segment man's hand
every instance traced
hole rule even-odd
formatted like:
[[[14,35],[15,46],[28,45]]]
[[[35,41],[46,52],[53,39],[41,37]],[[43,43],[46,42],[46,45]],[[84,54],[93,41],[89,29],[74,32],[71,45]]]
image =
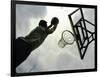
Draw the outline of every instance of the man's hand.
[[[50,34],[54,32],[57,27],[58,23],[59,23],[59,19],[57,17],[53,17],[51,21],[51,25],[49,27],[48,25],[47,32],[49,34]]]

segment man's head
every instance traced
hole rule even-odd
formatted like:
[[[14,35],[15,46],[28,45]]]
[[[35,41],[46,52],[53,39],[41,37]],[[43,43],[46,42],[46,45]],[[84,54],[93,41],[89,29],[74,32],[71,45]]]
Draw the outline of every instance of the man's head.
[[[52,26],[53,25],[57,25],[59,23],[59,19],[57,17],[53,17],[51,21]]]
[[[47,22],[44,20],[40,20],[39,25],[40,28],[45,29],[47,28]]]

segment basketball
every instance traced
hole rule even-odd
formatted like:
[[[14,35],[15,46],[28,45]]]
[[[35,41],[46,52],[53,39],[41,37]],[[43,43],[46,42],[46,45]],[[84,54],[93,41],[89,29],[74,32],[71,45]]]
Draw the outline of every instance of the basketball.
[[[57,17],[53,17],[51,21],[51,24],[56,25],[59,23],[59,19]]]

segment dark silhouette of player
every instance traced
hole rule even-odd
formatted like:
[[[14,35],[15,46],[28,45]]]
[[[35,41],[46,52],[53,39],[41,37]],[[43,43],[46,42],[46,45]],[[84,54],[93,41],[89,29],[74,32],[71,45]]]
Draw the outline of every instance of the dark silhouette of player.
[[[55,18],[52,18],[50,26],[47,26],[47,22],[44,20],[40,20],[39,25],[38,27],[37,27],[33,30],[26,36],[24,37],[20,37],[17,39],[16,40],[16,49],[15,56],[16,54],[15,59],[15,65],[16,67],[20,64],[28,57],[31,52],[32,51],[39,47],[44,41],[48,35],[53,33],[57,27],[58,23],[59,23],[59,19],[57,17],[53,17]]]

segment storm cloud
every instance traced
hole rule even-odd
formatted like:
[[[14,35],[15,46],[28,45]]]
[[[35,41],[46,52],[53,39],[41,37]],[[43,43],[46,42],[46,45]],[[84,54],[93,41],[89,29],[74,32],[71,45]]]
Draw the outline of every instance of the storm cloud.
[[[29,26],[31,26],[29,23],[29,21],[31,18],[36,19],[43,17],[45,17],[45,16],[47,12],[47,10],[45,6],[37,6],[33,5],[35,6],[31,5],[23,5],[17,4],[16,7],[16,37],[23,36],[27,35],[29,32]],[[34,22],[34,21],[33,20],[33,22]]]

